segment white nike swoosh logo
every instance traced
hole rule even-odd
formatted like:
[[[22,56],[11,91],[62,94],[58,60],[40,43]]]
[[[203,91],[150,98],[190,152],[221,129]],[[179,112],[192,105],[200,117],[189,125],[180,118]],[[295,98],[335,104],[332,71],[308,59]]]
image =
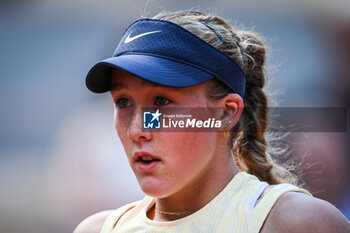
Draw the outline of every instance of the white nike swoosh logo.
[[[131,33],[130,33],[124,41],[125,45],[126,44],[134,40],[147,35],[157,33],[162,31],[150,31],[152,32],[148,32],[137,35],[133,37],[130,37]]]

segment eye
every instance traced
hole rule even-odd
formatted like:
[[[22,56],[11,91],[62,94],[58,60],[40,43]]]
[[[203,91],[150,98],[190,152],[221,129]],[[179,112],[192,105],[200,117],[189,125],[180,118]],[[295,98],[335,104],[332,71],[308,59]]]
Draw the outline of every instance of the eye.
[[[172,102],[172,101],[166,98],[161,96],[158,96],[155,98],[154,105],[161,106],[163,106],[168,104]]]
[[[131,102],[126,98],[125,97],[121,97],[119,98],[115,101],[115,102],[117,106],[117,107],[122,108],[126,108],[131,106]]]

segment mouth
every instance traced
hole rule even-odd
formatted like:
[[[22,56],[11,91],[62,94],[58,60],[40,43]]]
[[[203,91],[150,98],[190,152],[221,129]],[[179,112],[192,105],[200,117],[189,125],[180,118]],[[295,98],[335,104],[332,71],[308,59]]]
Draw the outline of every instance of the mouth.
[[[157,166],[161,161],[158,157],[155,156],[150,153],[141,151],[142,152],[135,152],[134,155],[134,161],[136,165],[137,168],[142,171],[149,171],[155,169]]]

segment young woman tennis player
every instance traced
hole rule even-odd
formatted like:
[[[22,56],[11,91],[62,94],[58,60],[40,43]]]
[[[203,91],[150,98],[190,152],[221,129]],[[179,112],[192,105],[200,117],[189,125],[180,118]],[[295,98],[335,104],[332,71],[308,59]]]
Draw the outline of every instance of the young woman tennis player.
[[[91,91],[98,93],[110,91],[115,103],[115,126],[138,182],[146,196],[143,200],[128,204],[116,210],[101,212],[86,219],[76,228],[75,233],[109,233],[174,232],[205,233],[310,232],[350,232],[349,222],[333,205],[311,196],[310,192],[293,185],[294,179],[286,169],[274,162],[267,151],[269,145],[265,137],[265,131],[267,124],[267,99],[262,89],[265,81],[264,72],[265,50],[264,45],[258,35],[250,31],[235,30],[221,18],[193,11],[181,11],[177,12],[163,12],[150,19],[140,19],[128,27],[112,57],[96,64],[87,75],[86,84]],[[161,110],[172,108],[210,108],[219,109],[214,114],[216,119],[221,119],[223,130],[201,132],[181,131],[177,132],[145,131],[142,124],[144,107],[153,107]]]

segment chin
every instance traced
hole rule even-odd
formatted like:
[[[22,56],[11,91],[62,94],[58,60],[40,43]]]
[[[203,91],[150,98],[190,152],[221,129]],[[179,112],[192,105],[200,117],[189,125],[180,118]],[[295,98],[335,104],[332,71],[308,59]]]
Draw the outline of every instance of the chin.
[[[140,179],[142,180],[138,180],[140,187],[145,194],[152,197],[159,198],[164,198],[170,196],[171,192],[171,191],[166,188],[166,185],[160,183],[162,182],[156,182],[156,180],[144,179]]]

